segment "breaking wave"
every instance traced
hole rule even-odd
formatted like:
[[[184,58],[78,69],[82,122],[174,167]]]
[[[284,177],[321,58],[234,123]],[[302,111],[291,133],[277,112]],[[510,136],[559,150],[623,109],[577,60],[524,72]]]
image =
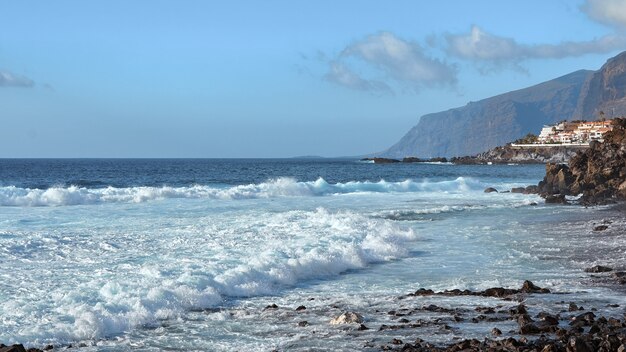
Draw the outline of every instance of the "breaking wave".
[[[382,180],[377,182],[359,181],[332,184],[321,178],[315,181],[299,182],[292,178],[280,178],[257,184],[242,185],[227,187],[220,187],[201,185],[186,187],[172,187],[168,186],[156,187],[134,187],[120,188],[116,187],[96,188],[88,188],[74,185],[67,187],[53,187],[46,189],[21,188],[13,186],[0,187],[0,206],[53,206],[91,204],[120,202],[125,203],[137,203],[160,199],[177,198],[226,199],[244,199],[286,197],[299,197],[370,192],[375,193],[410,192],[441,192],[460,193],[476,190],[482,190],[483,186],[479,181],[469,178],[459,177],[453,180],[435,182],[426,180],[421,181],[409,180],[398,182],[389,182]]]

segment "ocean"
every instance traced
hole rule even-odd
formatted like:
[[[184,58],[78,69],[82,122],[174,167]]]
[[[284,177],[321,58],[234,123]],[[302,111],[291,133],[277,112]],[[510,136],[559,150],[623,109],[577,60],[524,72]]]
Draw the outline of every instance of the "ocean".
[[[376,164],[346,159],[1,159],[0,164],[0,343],[41,347],[50,344],[82,351],[159,350],[253,351],[374,350],[394,338],[411,341],[417,338],[443,344],[462,338],[490,336],[493,322],[454,321],[446,311],[426,309],[410,319],[444,319],[447,325],[427,324],[418,329],[381,329],[400,319],[389,311],[434,304],[447,310],[496,305],[504,310],[516,304],[487,297],[402,297],[420,288],[483,290],[490,287],[519,288],[525,279],[559,294],[528,296],[524,303],[535,313],[574,301],[608,315],[615,314],[606,307],[625,306],[626,298],[619,286],[599,283],[582,270],[596,264],[619,266],[626,252],[626,236],[612,229],[624,227],[620,216],[609,208],[547,205],[539,196],[501,192],[539,182],[545,173],[544,165]],[[368,330],[328,324],[331,319],[348,310],[360,313]],[[600,223],[611,224],[607,232],[592,231]],[[495,187],[500,193],[484,193],[486,187]],[[515,336],[514,326],[504,334]]]

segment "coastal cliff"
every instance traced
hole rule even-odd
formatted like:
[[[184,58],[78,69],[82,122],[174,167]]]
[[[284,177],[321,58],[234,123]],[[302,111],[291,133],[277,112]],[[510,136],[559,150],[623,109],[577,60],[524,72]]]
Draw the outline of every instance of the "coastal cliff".
[[[573,156],[567,165],[550,163],[546,164],[546,175],[538,186],[539,193],[550,202],[565,202],[565,196],[582,195],[578,202],[585,205],[610,203],[616,200],[626,200],[626,119],[620,118],[613,121],[613,130],[605,134],[603,143],[592,142],[588,149],[580,152]]]
[[[412,155],[422,158],[463,156],[478,154],[516,139],[528,133],[537,133],[543,125],[550,125],[566,119],[571,120],[581,119],[590,120],[604,116],[611,117],[626,114],[626,51],[610,59],[597,71],[581,70],[534,86],[469,103],[465,106],[422,116],[417,124],[395,144],[377,156],[396,158]]]

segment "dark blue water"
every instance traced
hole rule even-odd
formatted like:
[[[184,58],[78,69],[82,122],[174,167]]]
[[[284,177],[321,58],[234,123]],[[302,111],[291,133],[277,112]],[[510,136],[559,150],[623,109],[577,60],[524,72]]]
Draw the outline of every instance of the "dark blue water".
[[[544,165],[493,165],[487,166],[471,165],[423,164],[375,164],[346,159],[0,159],[0,186],[14,186],[22,188],[45,189],[52,187],[63,187],[72,185],[86,188],[156,186],[229,185],[254,184],[281,177],[291,177],[299,181],[313,181],[321,177],[330,183],[357,181],[371,181],[376,182],[382,179],[393,182],[409,179],[424,179],[439,180],[454,179],[460,175],[487,181],[526,180],[531,183],[536,183],[543,177]]]

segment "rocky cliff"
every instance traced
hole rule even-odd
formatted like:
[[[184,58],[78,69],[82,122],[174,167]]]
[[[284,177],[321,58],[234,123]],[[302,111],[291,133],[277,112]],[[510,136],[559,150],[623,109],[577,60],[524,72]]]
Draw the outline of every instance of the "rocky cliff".
[[[565,196],[583,194],[579,200],[580,204],[599,204],[626,199],[626,119],[615,119],[613,130],[605,134],[603,143],[593,142],[588,149],[575,155],[570,161],[568,165],[550,163],[546,165],[546,175],[538,186],[539,193],[549,201],[565,202]]]
[[[397,143],[378,155],[399,158],[411,155],[424,158],[443,156],[447,157],[454,156],[474,155],[507,143],[529,133],[538,133],[543,125],[556,123],[565,119],[573,120],[578,119],[592,120],[600,117],[601,110],[607,118],[626,114],[626,51],[610,60],[598,71],[581,70],[531,87],[470,103],[463,107],[426,115],[420,118],[419,123],[415,126]]]

